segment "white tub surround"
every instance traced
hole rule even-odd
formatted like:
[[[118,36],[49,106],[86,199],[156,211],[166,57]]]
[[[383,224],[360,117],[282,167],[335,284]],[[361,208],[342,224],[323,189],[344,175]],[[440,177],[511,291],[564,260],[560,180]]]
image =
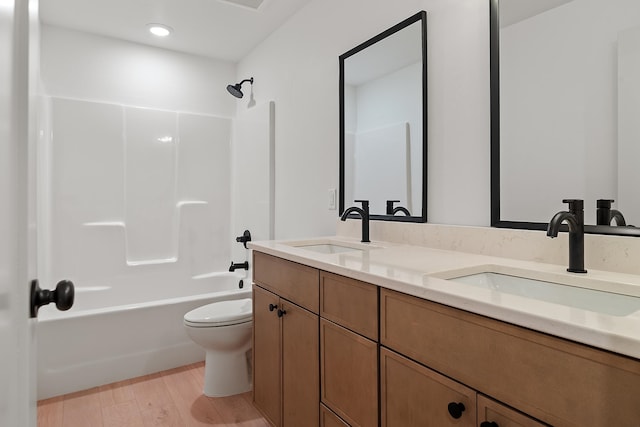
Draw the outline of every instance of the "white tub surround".
[[[528,276],[532,278],[627,295],[640,298],[640,275],[598,270],[587,262],[588,273],[584,276],[566,272],[566,265],[469,253],[471,246],[478,251],[494,250],[501,245],[476,238],[490,234],[495,230],[466,227],[446,227],[440,230],[433,228],[430,232],[447,233],[458,232],[458,240],[422,240],[457,247],[461,250],[445,250],[372,239],[372,244],[361,244],[358,237],[339,236],[303,241],[270,241],[249,243],[252,249],[313,267],[471,312],[640,359],[640,310],[626,316],[616,316],[486,289],[444,279],[485,271]],[[322,253],[301,247],[301,245],[330,244],[361,249],[336,253]],[[519,232],[507,229],[507,234],[514,233],[512,237],[503,241],[504,248],[509,251],[514,239],[522,239]],[[539,249],[534,245],[529,248],[531,258],[536,259]],[[403,236],[421,239],[420,233],[408,233]],[[553,243],[563,247],[562,239],[547,239]],[[378,223],[371,223],[375,237]],[[522,257],[526,244],[519,246]],[[359,233],[359,221],[350,221],[356,225]],[[415,225],[405,230],[416,230]]]

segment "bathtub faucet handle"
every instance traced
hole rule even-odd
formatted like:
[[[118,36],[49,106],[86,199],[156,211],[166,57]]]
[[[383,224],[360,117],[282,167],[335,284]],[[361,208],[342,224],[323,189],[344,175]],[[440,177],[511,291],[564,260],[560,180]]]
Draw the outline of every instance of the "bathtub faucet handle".
[[[242,263],[235,263],[232,261],[228,271],[233,272],[237,269],[242,269],[247,270],[249,269],[249,265],[248,261],[246,261]]]
[[[249,230],[245,230],[242,236],[240,236],[236,237],[236,242],[243,243],[245,249],[247,249],[247,242],[250,242],[251,240],[251,234]]]

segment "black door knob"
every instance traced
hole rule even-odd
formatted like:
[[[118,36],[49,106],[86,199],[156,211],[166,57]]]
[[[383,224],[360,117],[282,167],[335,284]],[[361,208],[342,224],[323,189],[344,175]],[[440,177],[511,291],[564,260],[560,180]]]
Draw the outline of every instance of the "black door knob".
[[[74,302],[74,286],[72,282],[68,280],[59,281],[54,291],[40,289],[38,280],[33,280],[31,283],[30,308],[30,314],[31,318],[37,317],[39,307],[54,302],[58,310],[65,311],[71,308]]]
[[[274,311],[277,307],[277,303],[276,305],[272,304],[269,304],[269,310],[270,312]]]
[[[278,309],[277,314],[278,317],[282,317],[286,314],[286,310],[284,310]]]
[[[480,424],[480,427],[499,427],[499,426],[496,422],[490,421],[492,422],[486,421],[485,421]]]
[[[463,411],[464,412],[465,408],[464,404],[460,402],[456,403],[457,402],[450,402],[448,405],[448,411],[451,416],[455,419],[459,419],[462,415]]]

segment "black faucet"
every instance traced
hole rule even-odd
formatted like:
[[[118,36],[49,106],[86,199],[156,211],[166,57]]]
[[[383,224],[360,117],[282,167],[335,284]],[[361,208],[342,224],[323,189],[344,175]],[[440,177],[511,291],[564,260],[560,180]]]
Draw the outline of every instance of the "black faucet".
[[[341,216],[340,220],[344,221],[348,218],[351,213],[357,213],[360,215],[362,222],[362,237],[361,241],[366,243],[370,242],[369,235],[369,200],[354,200],[354,202],[362,204],[362,208],[356,207],[351,207],[345,210]]]
[[[561,224],[566,221],[569,229],[569,266],[566,271],[577,273],[585,273],[588,271],[584,269],[584,204],[583,200],[577,199],[566,199],[562,201],[569,204],[569,211],[561,211],[555,214],[549,223],[547,230],[547,236],[552,238],[557,237]]]
[[[597,199],[597,225],[611,225],[611,221],[615,219],[617,226],[626,226],[626,222],[623,215],[620,211],[615,209],[611,209],[611,205],[614,200],[610,199]]]
[[[403,213],[407,216],[411,216],[410,212],[405,207],[399,206],[398,206],[394,208],[394,203],[398,203],[401,201],[397,200],[387,200],[386,203],[386,214],[389,215],[394,215],[398,212],[402,212]]]
[[[249,265],[248,261],[246,261],[242,263],[233,263],[233,261],[232,261],[230,266],[229,269],[230,272],[234,272],[237,269],[242,269],[247,270],[249,269]]]

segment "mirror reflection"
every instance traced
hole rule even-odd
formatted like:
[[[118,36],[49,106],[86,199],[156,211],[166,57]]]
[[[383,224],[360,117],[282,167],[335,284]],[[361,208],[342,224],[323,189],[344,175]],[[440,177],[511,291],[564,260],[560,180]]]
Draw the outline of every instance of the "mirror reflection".
[[[370,219],[379,219],[409,221],[426,221],[426,114],[425,53],[424,32],[426,24],[426,12],[421,12],[340,56],[340,72],[341,141],[340,214],[356,200],[369,200]]]
[[[493,5],[499,5],[499,133],[492,136],[494,168],[499,165],[499,180],[494,181],[492,192],[492,221],[494,225],[536,228],[549,221],[552,214],[562,208],[562,199],[585,199],[585,224],[640,225],[640,200],[635,187],[640,183],[640,170],[634,165],[640,154],[640,122],[637,118],[640,106],[640,2],[620,0],[493,0]],[[601,213],[608,208],[610,215],[606,219]],[[586,230],[600,232],[603,228]]]

